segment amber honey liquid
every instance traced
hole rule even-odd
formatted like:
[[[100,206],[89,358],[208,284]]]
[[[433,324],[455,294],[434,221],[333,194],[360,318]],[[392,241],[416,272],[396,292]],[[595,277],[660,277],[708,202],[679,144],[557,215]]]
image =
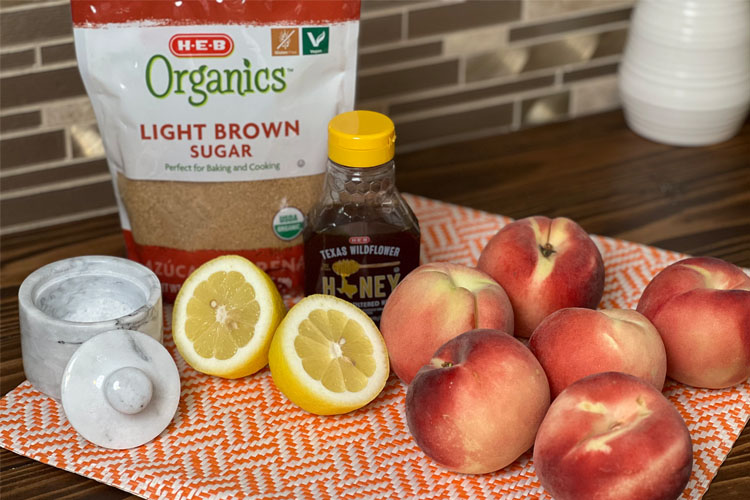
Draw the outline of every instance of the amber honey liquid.
[[[364,311],[378,325],[386,301],[392,291],[404,276],[419,265],[419,229],[382,222],[350,222],[342,224],[325,225],[321,228],[309,230],[305,237],[305,295],[320,293],[336,296],[352,303]]]

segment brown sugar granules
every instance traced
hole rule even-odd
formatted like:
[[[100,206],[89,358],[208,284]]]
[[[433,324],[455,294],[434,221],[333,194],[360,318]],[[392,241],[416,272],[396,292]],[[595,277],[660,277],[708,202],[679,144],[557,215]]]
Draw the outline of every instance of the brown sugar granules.
[[[322,189],[323,174],[300,177],[238,182],[191,182],[131,180],[119,173],[117,177],[118,190],[129,219],[134,241],[141,245],[150,245],[187,250],[220,250],[225,251],[270,248],[286,248],[302,244],[301,235],[289,241],[282,240],[274,234],[272,223],[275,214],[284,207],[295,207],[305,215],[317,199]]]

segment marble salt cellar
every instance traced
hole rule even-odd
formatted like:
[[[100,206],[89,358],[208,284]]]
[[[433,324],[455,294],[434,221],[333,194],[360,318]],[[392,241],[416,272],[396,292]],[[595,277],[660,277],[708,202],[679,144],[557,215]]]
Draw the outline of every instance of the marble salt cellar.
[[[34,271],[23,282],[19,290],[19,310],[23,366],[27,378],[37,390],[57,400],[61,398],[60,386],[63,371],[71,356],[85,341],[102,332],[120,329],[136,330],[147,334],[162,343],[163,330],[161,289],[159,281],[155,274],[145,266],[123,258],[108,256],[81,256],[53,262]]]
[[[120,449],[138,446],[156,437],[171,421],[179,404],[180,382],[176,364],[162,344],[163,330],[161,287],[157,276],[146,267],[131,260],[110,256],[83,256],[58,261],[39,268],[28,276],[19,289],[19,310],[23,365],[26,376],[37,390],[61,402],[69,422],[84,438],[99,446]]]

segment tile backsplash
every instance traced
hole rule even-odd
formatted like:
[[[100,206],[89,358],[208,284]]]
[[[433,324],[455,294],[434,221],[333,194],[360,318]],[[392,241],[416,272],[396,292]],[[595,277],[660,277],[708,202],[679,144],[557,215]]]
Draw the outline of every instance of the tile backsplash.
[[[397,150],[403,152],[568,119],[619,107],[615,75],[625,41],[633,0],[363,0],[360,29],[357,92],[357,108],[383,111],[395,120],[398,136]],[[0,225],[0,233],[6,234],[116,212],[112,187],[94,117],[76,65],[68,0],[0,0]]]

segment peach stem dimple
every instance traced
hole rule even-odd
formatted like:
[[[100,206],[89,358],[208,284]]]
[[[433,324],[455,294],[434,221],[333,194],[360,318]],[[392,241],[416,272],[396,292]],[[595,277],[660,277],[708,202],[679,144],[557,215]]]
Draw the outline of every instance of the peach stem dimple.
[[[545,244],[539,246],[540,251],[545,258],[549,258],[552,254],[557,253],[553,246],[550,242],[552,222],[548,226],[548,230]]]
[[[556,253],[556,251],[552,245],[550,244],[552,243],[547,242],[544,246],[540,245],[539,247],[540,251],[545,258],[549,258],[552,254]]]
[[[448,368],[453,366],[453,363],[449,361],[445,361],[439,358],[432,358],[430,362],[430,365],[435,368]]]

